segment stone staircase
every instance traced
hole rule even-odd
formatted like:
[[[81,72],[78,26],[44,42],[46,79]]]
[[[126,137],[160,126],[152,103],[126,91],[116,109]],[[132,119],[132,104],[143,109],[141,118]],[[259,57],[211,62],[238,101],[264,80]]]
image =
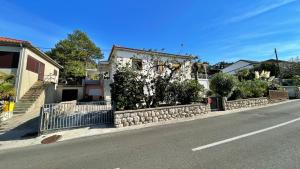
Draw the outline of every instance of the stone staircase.
[[[27,112],[32,106],[39,97],[43,91],[46,87],[46,85],[42,83],[44,82],[38,81],[23,95],[23,96],[15,105],[14,111],[13,113],[14,115],[23,114]]]

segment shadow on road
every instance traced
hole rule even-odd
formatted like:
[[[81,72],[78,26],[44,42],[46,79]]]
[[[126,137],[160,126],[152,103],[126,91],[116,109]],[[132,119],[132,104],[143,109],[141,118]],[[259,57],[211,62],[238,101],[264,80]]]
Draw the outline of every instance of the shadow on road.
[[[12,129],[4,132],[3,134],[0,134],[0,141],[7,141],[14,140],[27,139],[32,138],[37,136],[38,132],[38,125],[39,117],[37,117],[32,119],[31,119]]]

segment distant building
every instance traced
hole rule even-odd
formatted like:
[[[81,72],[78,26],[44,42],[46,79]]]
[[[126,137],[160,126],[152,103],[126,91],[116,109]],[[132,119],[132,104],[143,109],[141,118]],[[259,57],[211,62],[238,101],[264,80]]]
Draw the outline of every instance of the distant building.
[[[260,62],[248,60],[240,60],[236,62],[225,68],[221,70],[222,72],[227,73],[234,75],[240,70],[245,69],[250,69],[254,68],[254,65]]]
[[[277,62],[281,68],[285,68],[291,65],[291,62],[286,61],[282,60],[278,60],[278,63],[276,59],[268,59],[270,60],[260,61],[262,62],[257,61],[245,60],[240,60],[228,66],[221,70],[222,72],[231,74],[235,75],[239,70],[246,69],[253,69],[255,65],[264,64],[268,64],[277,65]]]

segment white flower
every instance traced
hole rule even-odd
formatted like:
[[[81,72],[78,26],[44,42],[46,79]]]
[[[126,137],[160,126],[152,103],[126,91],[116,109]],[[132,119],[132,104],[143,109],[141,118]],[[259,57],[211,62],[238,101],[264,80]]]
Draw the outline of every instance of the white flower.
[[[257,71],[255,71],[255,78],[258,79],[260,78],[259,72]]]

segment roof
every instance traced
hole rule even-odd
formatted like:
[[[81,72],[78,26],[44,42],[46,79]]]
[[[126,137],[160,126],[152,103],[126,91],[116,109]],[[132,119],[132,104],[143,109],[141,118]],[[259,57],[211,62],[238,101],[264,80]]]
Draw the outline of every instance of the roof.
[[[19,40],[5,37],[0,37],[0,42],[15,43],[30,43],[28,42],[23,40]]]
[[[245,60],[241,59],[243,60],[238,60],[237,62],[241,61],[242,61],[253,64],[260,63],[258,61],[246,60]],[[235,62],[235,63],[236,63],[236,62]]]
[[[113,45],[112,49],[109,56],[108,60],[110,60],[111,57],[114,51],[117,50],[133,52],[145,54],[156,54],[160,56],[169,57],[176,57],[186,59],[196,59],[197,57],[191,55],[187,55],[173,54],[162,52],[155,51],[142,49],[138,49],[132,48],[124,47]]]
[[[62,66],[55,61],[43,52],[37,48],[32,45],[29,41],[21,40],[10,38],[4,37],[0,37],[0,45],[13,46],[15,46],[26,47],[30,49],[34,52],[36,53],[44,59],[57,67],[61,69],[64,66]]]

